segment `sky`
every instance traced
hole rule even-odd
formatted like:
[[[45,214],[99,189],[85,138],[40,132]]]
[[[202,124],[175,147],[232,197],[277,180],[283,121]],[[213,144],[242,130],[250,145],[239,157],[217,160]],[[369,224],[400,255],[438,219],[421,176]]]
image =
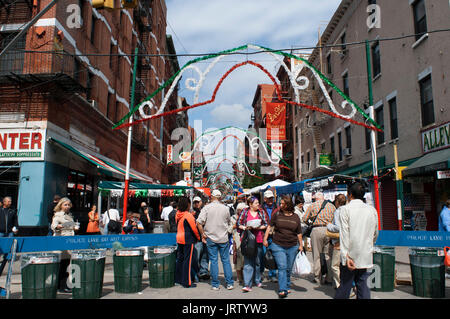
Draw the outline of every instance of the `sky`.
[[[286,49],[315,46],[318,42],[319,28],[323,32],[341,0],[226,0],[166,0],[167,12],[167,28],[166,33],[172,35],[177,54],[206,54],[234,48],[247,44],[255,44],[274,49]],[[251,122],[251,115],[253,111],[251,106],[257,85],[264,83],[271,84],[270,79],[258,69],[247,65],[232,72],[224,81],[216,96],[214,103],[196,108],[188,111],[190,126],[195,128],[200,126],[195,120],[201,120],[201,134],[206,130],[211,130],[229,126],[234,126],[246,129]],[[220,78],[236,64],[247,60],[251,60],[261,64],[275,77],[280,66],[275,59],[265,53],[255,55],[236,55],[228,56],[214,66],[206,76],[199,95],[199,102],[209,100]],[[184,73],[180,86],[179,95],[185,97],[190,105],[194,102],[194,92],[186,88],[186,80],[191,77],[199,80],[198,74],[193,69]],[[235,147],[234,140],[230,137],[224,145],[227,155]],[[209,66],[212,60],[196,64],[202,73]],[[180,67],[196,57],[178,57]]]

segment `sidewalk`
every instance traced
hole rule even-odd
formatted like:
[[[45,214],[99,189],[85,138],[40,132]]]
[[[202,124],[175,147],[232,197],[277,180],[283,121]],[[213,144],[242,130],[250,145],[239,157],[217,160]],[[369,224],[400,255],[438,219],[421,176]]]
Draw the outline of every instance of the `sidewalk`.
[[[134,294],[119,294],[114,291],[114,279],[112,259],[112,252],[108,251],[105,270],[103,292],[102,299],[188,299],[211,299],[278,299],[277,290],[279,284],[265,281],[262,288],[253,288],[253,292],[245,293],[241,291],[241,287],[236,281],[234,290],[229,291],[224,287],[224,283],[223,273],[220,266],[220,279],[222,284],[219,291],[212,291],[209,282],[203,282],[197,283],[197,287],[188,289],[176,286],[170,288],[158,289],[149,287],[149,277],[147,268],[144,269],[143,278],[143,288],[142,292]],[[335,292],[331,286],[321,286],[311,283],[310,277],[302,278],[293,278],[292,279],[292,292],[287,299],[333,299]],[[372,299],[425,299],[413,295],[413,290],[412,286],[405,285],[397,286],[394,292],[372,292]],[[411,280],[408,249],[404,247],[396,247],[396,263],[397,277],[406,280]],[[11,299],[21,299],[21,285],[20,258],[14,264],[11,286]],[[446,299],[450,299],[450,279],[446,279]],[[68,299],[72,298],[72,294],[58,293],[57,299]],[[6,267],[3,275],[0,279],[0,286],[5,287],[7,267]],[[311,253],[307,253],[309,260],[312,261]]]

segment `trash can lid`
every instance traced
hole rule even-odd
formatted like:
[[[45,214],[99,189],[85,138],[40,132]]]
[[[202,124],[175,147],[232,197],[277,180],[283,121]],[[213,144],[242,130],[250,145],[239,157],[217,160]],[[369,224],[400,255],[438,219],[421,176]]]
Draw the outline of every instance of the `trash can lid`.
[[[76,260],[88,260],[97,259],[95,260],[101,259],[106,257],[106,249],[92,249],[90,250],[75,250],[71,252],[71,259]]]
[[[395,256],[395,247],[383,246],[374,246],[374,253],[385,254],[387,254]]]
[[[153,252],[155,254],[169,254],[173,253],[176,249],[178,247],[174,246],[158,246],[154,247],[149,247],[149,250]]]
[[[119,250],[116,250],[115,253],[116,256],[140,256],[144,254],[144,253],[143,249],[123,249]]]
[[[61,253],[41,252],[43,253],[32,253],[22,254],[21,257],[21,268],[23,268],[30,264],[45,264],[60,263]]]
[[[409,254],[415,256],[413,255],[420,256],[435,256],[444,257],[444,251],[442,248],[426,247],[412,247],[414,248],[409,248]]]

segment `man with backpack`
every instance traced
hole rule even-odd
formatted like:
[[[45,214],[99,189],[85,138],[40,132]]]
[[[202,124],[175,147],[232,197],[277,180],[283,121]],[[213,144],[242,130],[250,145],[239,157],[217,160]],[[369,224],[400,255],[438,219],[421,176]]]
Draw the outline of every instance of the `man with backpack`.
[[[312,224],[312,228],[310,236],[311,240],[313,260],[313,268],[314,276],[313,283],[319,283],[331,284],[330,256],[329,251],[329,237],[326,235],[327,225],[333,222],[335,207],[332,203],[327,200],[324,200],[324,194],[321,192],[317,192],[312,196],[313,202],[308,208],[302,220],[307,224]],[[325,266],[321,268],[321,254],[324,254],[326,267],[326,279],[321,280],[324,274]]]

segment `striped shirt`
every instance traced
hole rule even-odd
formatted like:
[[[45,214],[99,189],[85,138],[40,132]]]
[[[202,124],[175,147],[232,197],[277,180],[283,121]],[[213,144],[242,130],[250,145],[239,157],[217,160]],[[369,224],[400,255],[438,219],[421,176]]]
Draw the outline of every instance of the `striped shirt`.
[[[336,209],[334,205],[330,202],[328,202],[325,206],[320,212],[320,213],[313,224],[313,225],[318,226],[320,225],[327,226],[327,224],[332,223],[334,217],[334,213]],[[310,219],[312,220],[316,216],[320,209],[322,205],[323,201],[317,201],[308,207],[302,221],[307,222],[309,218]]]

